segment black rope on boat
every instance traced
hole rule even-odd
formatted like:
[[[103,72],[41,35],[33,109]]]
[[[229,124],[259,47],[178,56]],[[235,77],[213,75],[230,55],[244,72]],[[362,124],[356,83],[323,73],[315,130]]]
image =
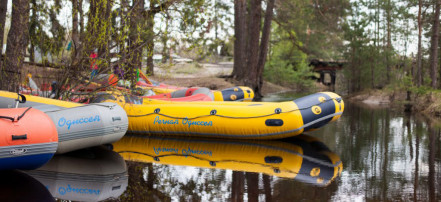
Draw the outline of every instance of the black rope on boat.
[[[224,118],[239,119],[261,118],[278,114],[289,113],[296,111],[305,110],[305,109],[309,109],[313,106],[309,106],[309,107],[302,108],[290,110],[288,111],[283,111],[279,108],[278,108],[272,113],[258,116],[242,117],[237,117],[222,115],[214,114],[210,113],[209,115],[203,115],[190,118],[186,117],[176,117],[160,113],[155,113],[157,112],[155,109],[154,113],[150,113],[139,115],[128,115],[128,117],[142,117],[152,115],[160,115],[168,118],[175,119],[185,119],[190,120],[207,117],[212,116],[216,116]],[[335,100],[340,103],[341,99],[340,97],[340,101],[338,99],[334,98],[331,99],[328,99],[323,102],[318,103],[317,105],[312,105],[314,106],[318,106],[332,100]]]
[[[12,117],[4,116],[0,116],[0,118],[7,119],[11,120],[12,121],[16,120]]]
[[[17,121],[21,119],[32,107],[30,107],[26,109],[21,115],[17,117]],[[0,118],[7,119],[8,119],[14,122],[15,120],[15,118],[14,117],[4,116],[0,116]]]

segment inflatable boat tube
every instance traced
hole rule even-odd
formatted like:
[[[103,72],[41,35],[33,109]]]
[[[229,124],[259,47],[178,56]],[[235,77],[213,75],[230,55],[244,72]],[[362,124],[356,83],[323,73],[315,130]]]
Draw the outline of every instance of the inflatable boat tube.
[[[125,96],[114,94],[101,99],[97,101],[115,102],[122,106],[126,111],[129,118],[129,126],[128,131],[132,133],[145,134],[153,134],[229,138],[258,139],[278,139],[298,135],[305,131],[313,130],[321,127],[328,123],[336,120],[342,115],[344,108],[344,103],[341,97],[334,93],[326,92],[314,94],[288,102],[258,102],[254,103],[232,102],[174,102],[150,99],[144,99],[134,96]]]
[[[2,179],[0,182],[0,192],[1,200],[10,202],[21,201],[28,201],[55,202],[55,200],[50,193],[46,187],[37,180],[30,176],[20,171],[16,170],[10,170],[6,171],[0,171],[0,179]]]
[[[243,86],[238,86],[230,88],[219,91],[214,91],[215,101],[239,101],[250,102],[253,100],[254,96],[254,92],[251,88]]]
[[[45,105],[35,106],[35,108],[42,110],[51,118],[57,129],[59,137],[59,145],[56,153],[60,154],[80,149],[114,142],[120,139],[127,132],[128,124],[128,119],[126,113],[123,108],[114,103],[99,103],[70,108],[63,108],[51,105]]]
[[[202,167],[200,168],[224,169],[249,172],[262,173],[269,175],[285,178],[289,178],[303,182],[319,186],[325,186],[332,182],[336,177],[341,175],[343,165],[338,155],[330,151],[323,143],[316,139],[309,136],[301,135],[288,140],[278,141],[229,140],[216,139],[188,138],[159,137],[155,136],[145,137],[132,135],[123,137],[120,141],[113,144],[114,150],[124,157],[125,160],[152,163],[157,163],[169,165]]]
[[[214,100],[214,96],[212,92],[207,88],[185,88],[169,93],[150,96],[141,96],[144,98],[157,99],[161,100],[176,101],[181,102],[188,101],[186,102],[193,101],[212,101]]]
[[[238,86],[234,87],[222,90],[212,90],[212,92],[214,96],[214,101],[240,101],[249,102],[253,100],[254,96],[254,92],[251,88],[243,86]],[[138,82],[140,88],[153,91],[157,94],[165,94],[172,93],[179,90],[185,89],[186,88],[172,86],[172,87],[166,85],[162,86],[145,86]]]
[[[41,182],[50,192],[55,198],[64,200],[75,201],[100,201],[112,198],[117,198],[126,190],[128,183],[128,177],[127,168],[124,159],[117,153],[101,147],[84,150],[76,151],[68,154],[55,156],[51,161],[39,169],[30,171],[26,171],[26,173]]]
[[[114,103],[104,103],[89,105],[85,105],[66,101],[56,100],[48,98],[26,95],[25,97],[26,101],[17,105],[20,107],[30,106],[38,109],[49,115],[58,132],[58,137],[59,145],[56,153],[59,154],[88,147],[111,143],[118,140],[126,133],[128,126],[128,119],[124,109]],[[14,106],[14,103],[17,98],[17,94],[3,91],[0,91],[0,105],[10,107]]]
[[[212,91],[214,95],[214,101],[252,101],[254,97],[254,92],[251,88],[243,86],[236,86],[236,87],[225,89],[220,91],[216,90]],[[153,91],[158,94],[170,93],[180,89],[182,89],[182,87],[173,86],[149,80],[145,74],[140,70],[140,81],[136,85],[142,87],[147,87]]]
[[[59,100],[42,97],[30,95],[26,95],[25,97],[26,101],[23,103],[21,103],[17,106],[22,107],[32,107],[40,105],[51,105],[68,108],[80,106],[84,105],[79,103],[78,103]],[[16,93],[11,92],[3,91],[0,90],[0,108],[14,108],[16,101],[19,97]]]
[[[213,101],[252,101],[254,97],[254,92],[251,88],[243,86],[238,86],[218,91],[219,90],[212,90],[213,97]],[[136,83],[136,87],[139,91],[144,92],[151,90],[157,94],[164,94],[166,95],[178,91],[187,89],[187,88],[169,85],[152,81],[151,81],[141,72],[141,80]],[[81,87],[76,89],[76,91],[93,91],[102,86],[112,86],[119,90],[124,91],[130,90],[124,87],[126,86],[115,86],[118,82],[118,78],[113,74],[100,74],[97,78],[97,82],[91,82],[86,86]],[[203,101],[199,99],[191,99],[187,98],[187,100],[176,100],[179,101]],[[158,96],[157,98],[166,98]],[[107,88],[101,88],[104,90]],[[208,100],[202,100],[205,101],[210,101]],[[142,95],[143,93],[138,94]]]
[[[57,149],[58,143],[58,135],[54,124],[49,116],[39,110],[31,108],[16,108],[12,109],[0,109],[0,170],[15,169],[35,169],[43,165],[51,159]]]

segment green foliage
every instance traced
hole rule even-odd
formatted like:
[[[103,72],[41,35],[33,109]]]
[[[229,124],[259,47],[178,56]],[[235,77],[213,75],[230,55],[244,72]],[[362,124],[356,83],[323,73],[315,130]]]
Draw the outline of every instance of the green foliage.
[[[284,30],[288,35],[290,43],[297,44],[302,51],[307,54],[309,59],[313,59],[336,60],[342,56],[339,49],[343,46],[342,33],[342,26],[348,8],[350,7],[349,0],[334,0],[320,1],[298,0],[287,0],[285,1],[280,1],[280,4],[276,7],[277,13],[275,17],[275,21],[279,25],[280,29]]]
[[[281,30],[274,32],[273,37],[274,39],[281,39],[271,47],[271,52],[264,69],[264,78],[269,81],[277,84],[296,87],[302,88],[311,87],[314,81],[309,78],[313,76],[311,69],[307,64],[306,59],[306,54],[301,51],[295,46],[286,39],[284,38],[288,35]]]

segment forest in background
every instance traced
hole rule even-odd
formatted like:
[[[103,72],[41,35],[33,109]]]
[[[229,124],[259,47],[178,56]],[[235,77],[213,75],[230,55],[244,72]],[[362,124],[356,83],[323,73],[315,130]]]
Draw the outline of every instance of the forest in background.
[[[20,84],[26,76],[21,74],[24,60],[57,68],[56,80],[60,87],[58,97],[89,78],[90,70],[90,54],[96,50],[99,73],[112,73],[115,68],[123,69],[125,78],[135,83],[136,69],[143,67],[148,75],[154,75],[154,66],[159,64],[153,61],[155,55],[162,55],[161,64],[170,65],[169,58],[176,54],[190,58],[197,62],[234,61],[234,68],[230,79],[251,87],[259,94],[263,80],[302,89],[313,85],[313,73],[309,64],[310,59],[344,62],[343,74],[338,78],[348,94],[368,89],[397,88],[419,93],[440,88],[441,66],[439,48],[439,21],[440,1],[430,0],[364,0],[360,1],[340,0],[153,0],[55,0],[51,1],[35,0],[0,0],[0,36],[6,49],[1,61],[0,90],[18,91]]]

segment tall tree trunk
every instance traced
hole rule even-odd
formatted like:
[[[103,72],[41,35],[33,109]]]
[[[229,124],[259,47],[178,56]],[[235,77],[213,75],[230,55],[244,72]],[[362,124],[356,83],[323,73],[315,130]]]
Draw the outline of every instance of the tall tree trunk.
[[[418,41],[417,60],[417,82],[416,82],[418,87],[422,85],[422,43],[422,21],[421,16],[422,4],[422,0],[419,0],[418,15],[418,21],[417,19],[418,27]]]
[[[257,67],[259,58],[259,47],[261,24],[261,15],[262,11],[261,6],[261,0],[251,0],[249,3],[249,11],[247,19],[248,19],[248,26],[247,49],[246,54],[247,52],[247,62],[246,67],[244,67],[243,73],[244,73],[242,82],[244,85],[249,87],[255,91],[255,98],[258,99],[262,97],[260,91],[258,77],[259,79],[258,71]]]
[[[74,62],[76,58],[77,54],[77,48],[79,44],[78,23],[78,0],[71,0],[72,2],[72,32],[71,51],[71,56],[72,62]]]
[[[167,46],[168,38],[169,21],[168,17],[167,16],[165,27],[165,33],[163,35],[161,40],[162,40],[163,47],[162,52],[162,56],[161,63],[165,64],[167,62],[167,58],[169,53],[169,50]]]
[[[83,0],[78,0],[78,5],[79,21],[80,31],[80,35],[82,35],[84,31],[84,19],[83,4]]]
[[[390,58],[392,50],[391,37],[391,20],[392,22],[391,11],[392,7],[391,6],[391,0],[387,0],[386,11],[387,29],[387,38],[386,57],[386,73],[387,83],[391,82],[390,81],[390,75],[391,69]]]
[[[121,21],[120,28],[120,35],[123,36],[127,36],[128,17],[128,13],[127,11],[129,7],[128,0],[121,0],[121,10],[120,17]],[[119,43],[119,54],[120,54],[123,61],[120,62],[118,68],[122,70],[127,69],[126,67],[127,61],[126,62],[127,57],[126,56],[128,51],[127,50],[127,46],[128,42],[126,38],[125,37],[121,37]],[[122,79],[124,78],[119,78]]]
[[[131,82],[133,88],[136,83],[136,70],[141,67],[142,51],[142,47],[143,39],[139,31],[144,29],[142,15],[144,8],[144,0],[133,0],[132,10],[130,16],[130,31],[129,35],[130,43],[130,50],[131,54],[129,60],[129,72]]]
[[[149,11],[146,17],[147,17],[146,21],[147,25],[147,50],[147,65],[146,74],[149,75],[154,75],[154,65],[153,61],[154,47],[154,19],[155,13],[151,11]],[[154,6],[154,2],[152,0],[150,3],[150,8],[152,8]]]
[[[255,93],[259,96],[257,97],[262,97],[261,93],[261,89],[263,84],[263,72],[266,60],[268,49],[271,30],[271,26],[273,15],[273,11],[275,0],[269,0],[267,5],[267,9],[265,15],[264,24],[262,32],[262,36],[261,40],[258,63],[257,68],[257,79],[256,83],[257,83],[256,89],[254,89]]]
[[[26,47],[28,43],[28,36],[29,10],[29,0],[13,0],[12,3],[12,14],[11,25],[7,40],[8,45],[6,51],[5,65],[2,68],[2,72],[0,76],[1,84],[0,89],[5,90],[11,91],[18,92],[21,79],[21,68],[25,57]]]
[[[231,76],[235,79],[240,80],[243,78],[247,62],[246,56],[247,40],[247,25],[246,21],[247,5],[247,0],[234,0],[234,7],[235,13],[234,24],[235,22],[234,28],[235,32],[234,51],[234,62],[233,71]]]
[[[244,84],[250,87],[254,90],[257,89],[257,84],[258,72],[257,68],[259,57],[259,47],[261,24],[261,0],[250,0],[250,10],[248,18],[249,22],[248,25],[247,58],[247,67],[246,74],[244,80]],[[257,96],[258,97],[257,91],[255,92]]]
[[[6,19],[6,15],[8,3],[8,0],[0,0],[0,70],[2,69],[3,61],[3,52],[4,36]]]
[[[431,54],[430,58],[431,58],[430,68],[431,72],[431,85],[433,89],[437,88],[437,71],[438,63],[437,65],[438,59],[438,53],[439,29],[440,5],[440,1],[438,0],[436,2],[435,10],[433,27],[432,34]]]
[[[31,35],[37,35],[36,30],[38,25],[36,24],[38,23],[37,18],[37,13],[36,15],[37,9],[36,0],[31,0],[30,3],[30,8],[32,12],[32,13],[29,25],[29,33],[30,37],[36,37]],[[31,63],[35,62],[35,40],[32,40],[32,38],[30,38],[30,46],[29,51],[30,57],[29,59]]]
[[[97,22],[99,18],[94,16],[98,15],[97,14],[97,5],[99,0],[90,0],[89,10],[88,14],[88,18],[86,27],[87,33],[85,33],[85,40],[82,40],[85,46],[85,50],[86,55],[90,54],[96,47],[97,45],[97,41],[98,39],[96,37],[98,30],[97,26],[95,24],[99,22]]]
[[[84,42],[87,48],[85,49],[86,53],[90,53],[94,49],[98,49],[98,56],[103,56],[107,49],[109,42],[111,25],[111,21],[110,16],[111,8],[113,5],[113,1],[109,0],[90,0],[90,6],[87,27],[88,36],[86,41],[82,41]]]

